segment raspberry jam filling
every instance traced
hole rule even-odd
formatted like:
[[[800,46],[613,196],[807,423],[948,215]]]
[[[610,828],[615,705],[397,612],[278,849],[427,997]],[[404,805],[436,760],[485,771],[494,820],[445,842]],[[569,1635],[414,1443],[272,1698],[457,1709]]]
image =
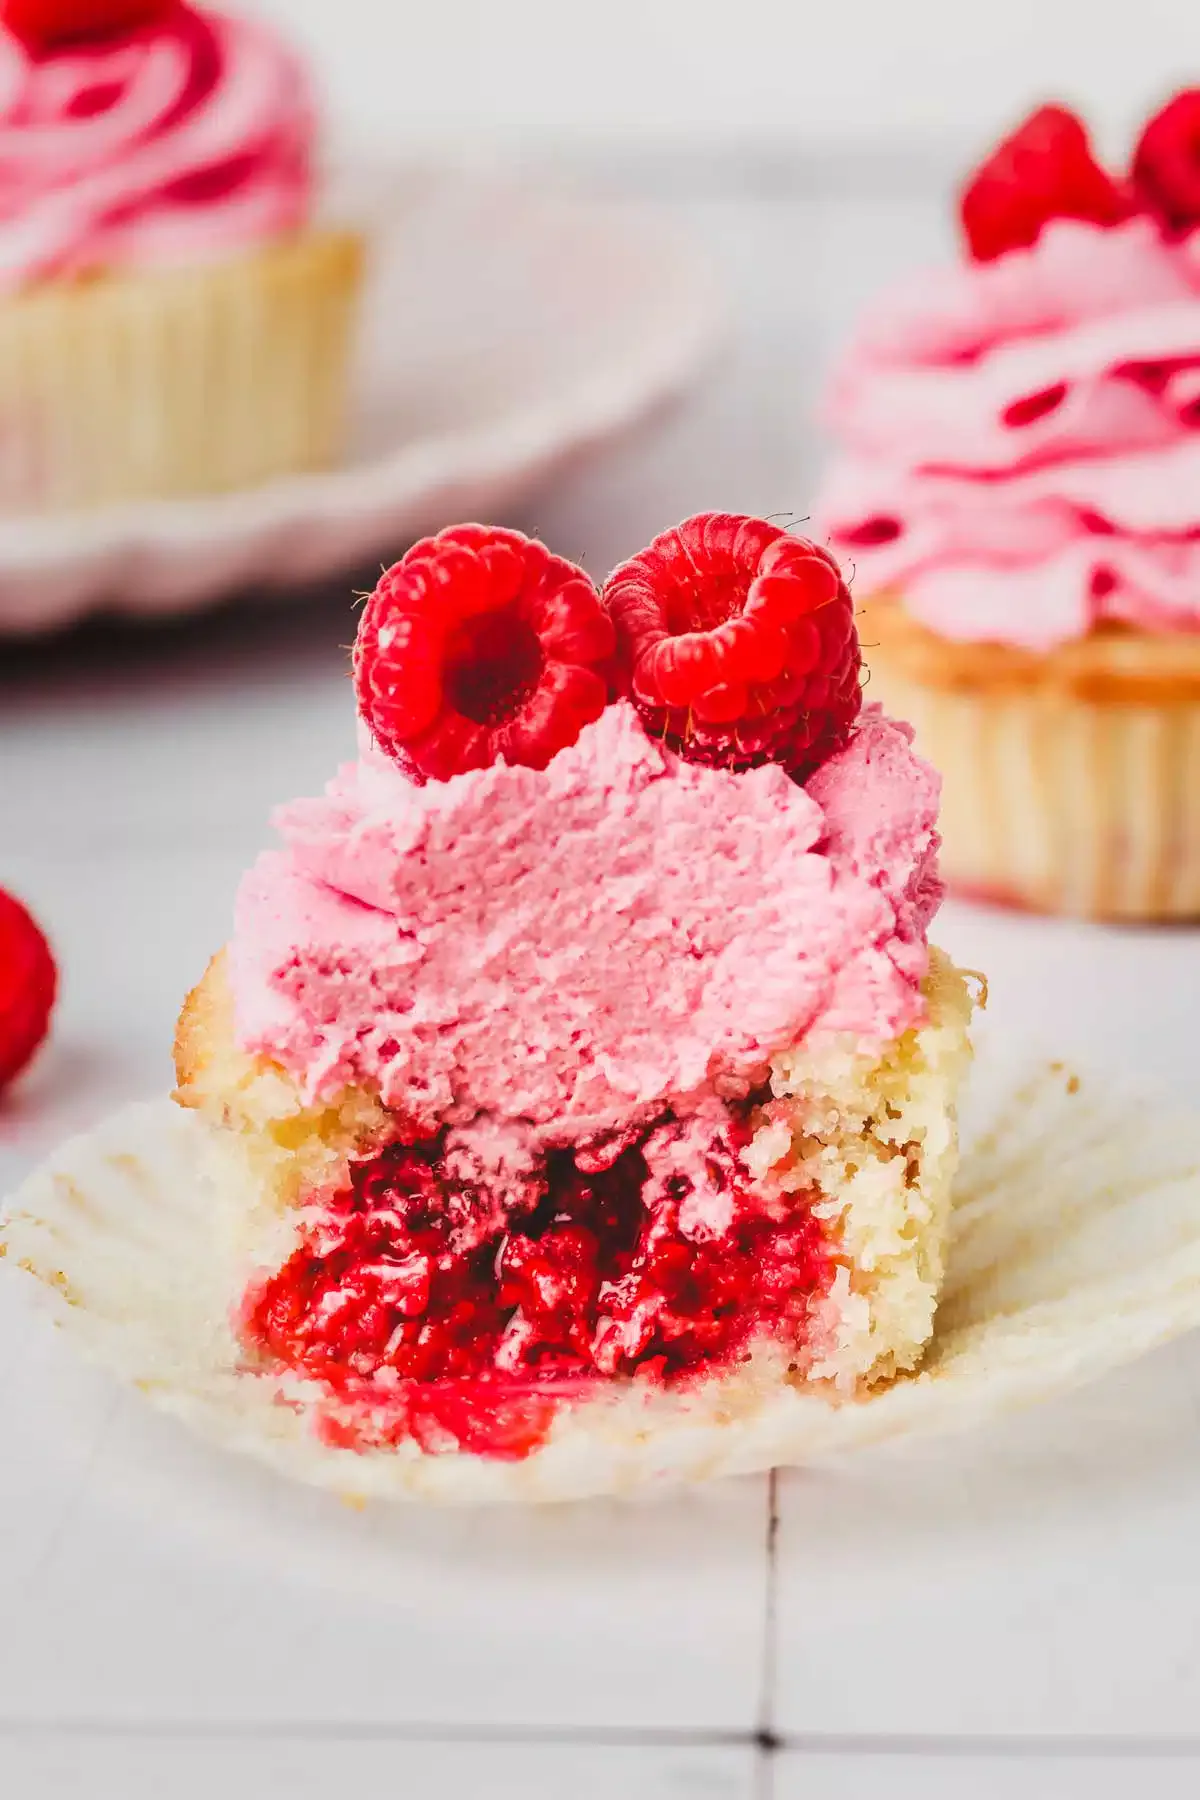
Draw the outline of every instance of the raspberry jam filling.
[[[315,1207],[288,1262],[248,1292],[241,1317],[242,1340],[264,1362],[316,1379],[327,1391],[322,1425],[327,1439],[362,1449],[415,1440],[426,1452],[459,1448],[494,1457],[520,1458],[544,1443],[559,1407],[601,1380],[632,1377],[661,1387],[683,1385],[729,1368],[766,1338],[794,1357],[806,1341],[813,1302],[827,1291],[835,1270],[811,1192],[768,1197],[752,1181],[738,1157],[747,1130],[732,1114],[721,1124],[664,1120],[633,1142],[551,1151],[513,1200],[456,1174],[446,1132],[422,1145],[395,1144],[352,1167],[347,1185]]]

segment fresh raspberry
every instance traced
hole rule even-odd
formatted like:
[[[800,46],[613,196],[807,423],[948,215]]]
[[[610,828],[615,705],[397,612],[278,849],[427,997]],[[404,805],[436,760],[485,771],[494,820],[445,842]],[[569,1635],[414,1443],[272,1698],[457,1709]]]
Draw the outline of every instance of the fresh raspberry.
[[[441,780],[500,761],[542,769],[604,711],[615,634],[594,586],[582,570],[515,531],[463,524],[419,542],[383,576],[364,611],[353,656],[359,710],[384,751],[420,780]]]
[[[179,0],[0,0],[0,17],[11,32],[34,51],[44,51],[71,41],[120,35],[154,23],[166,13],[176,10]]]
[[[47,941],[24,905],[0,888],[0,1090],[13,1080],[27,1065],[46,1036],[57,989],[57,968]]]
[[[1033,245],[1050,219],[1068,217],[1111,226],[1129,214],[1129,204],[1120,187],[1094,159],[1085,127],[1072,112],[1054,104],[1037,109],[1016,131],[1002,141],[965,186],[960,199],[961,222],[973,257],[986,262],[1014,249]]]
[[[659,536],[648,548],[613,572],[603,598],[617,628],[619,656],[633,700],[648,731],[691,761],[738,770],[775,761],[801,780],[845,743],[861,706],[860,655],[850,595],[831,556],[813,543],[761,520],[729,514],[702,514]]]
[[[1139,201],[1172,231],[1183,232],[1200,223],[1200,90],[1194,89],[1179,92],[1147,124],[1136,147],[1130,176]]]

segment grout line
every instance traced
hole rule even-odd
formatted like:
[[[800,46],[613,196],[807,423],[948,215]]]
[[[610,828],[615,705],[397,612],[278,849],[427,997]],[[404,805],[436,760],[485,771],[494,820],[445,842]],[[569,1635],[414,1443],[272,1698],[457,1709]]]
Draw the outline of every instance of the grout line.
[[[1200,1738],[1177,1739],[1086,1736],[1067,1738],[931,1737],[777,1737],[765,1732],[565,1727],[511,1727],[441,1724],[315,1723],[308,1721],[164,1721],[125,1724],[103,1720],[36,1721],[0,1718],[0,1741],[75,1740],[177,1742],[192,1740],[256,1743],[277,1740],[299,1743],[411,1743],[513,1747],[752,1749],[757,1752],[754,1785],[755,1800],[771,1800],[775,1766],[781,1753],[795,1758],[841,1756],[849,1759],[926,1758],[949,1761],[987,1758],[1015,1763],[1036,1759],[1052,1761],[1105,1758],[1117,1761],[1179,1759],[1200,1761]]]
[[[752,1782],[752,1790],[753,1800],[773,1800],[775,1784],[776,1755],[772,1748],[760,1745],[756,1756]]]
[[[770,1800],[774,1790],[774,1766],[779,1744],[775,1731],[777,1688],[778,1603],[779,1473],[773,1469],[768,1473],[767,1488],[766,1578],[761,1654],[762,1686],[754,1779],[754,1800]]]
[[[761,1653],[762,1685],[758,1737],[761,1746],[768,1754],[776,1742],[775,1731],[777,1691],[779,1482],[778,1470],[770,1470],[767,1483],[766,1587]]]
[[[1182,1758],[1200,1759],[1200,1737],[1161,1738],[1111,1737],[1096,1735],[1041,1737],[1033,1735],[1002,1736],[848,1736],[786,1735],[775,1740],[776,1750],[796,1757],[836,1755],[861,1758],[886,1757],[918,1757],[950,1760],[973,1758],[989,1758],[1016,1762],[1029,1759],[1064,1760],[1092,1757],[1116,1760]]]
[[[83,1719],[43,1721],[0,1718],[0,1741],[36,1739],[178,1741],[193,1739],[251,1742],[280,1739],[300,1743],[395,1743],[472,1744],[505,1747],[576,1745],[581,1747],[745,1749],[754,1747],[759,1740],[750,1732],[693,1729],[480,1726],[454,1723],[400,1725],[298,1721],[190,1721],[121,1722]]]

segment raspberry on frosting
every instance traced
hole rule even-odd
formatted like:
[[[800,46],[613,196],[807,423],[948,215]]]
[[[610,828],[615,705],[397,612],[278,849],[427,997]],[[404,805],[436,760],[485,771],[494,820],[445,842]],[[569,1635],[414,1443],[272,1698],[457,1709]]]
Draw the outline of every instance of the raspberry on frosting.
[[[617,569],[606,584],[603,598],[618,630],[618,655],[646,730],[690,761],[736,770],[774,762],[801,779],[846,742],[861,706],[860,657],[850,595],[832,558],[820,547],[763,520],[728,514],[703,514],[659,536],[648,548]]]
[[[1147,124],[1135,149],[1131,177],[1138,200],[1172,232],[1183,233],[1200,223],[1200,89],[1179,92]]]
[[[1018,129],[1002,141],[966,184],[960,200],[961,219],[971,253],[977,260],[988,261],[1011,250],[1033,245],[1050,219],[1073,218],[1111,226],[1129,214],[1128,201],[1115,180],[1095,161],[1085,127],[1075,114],[1060,106],[1050,104],[1035,111]]]
[[[825,418],[848,451],[831,470],[812,510],[834,551],[854,559],[860,595],[900,594],[905,612],[939,636],[960,641],[1001,642],[1041,653],[1114,624],[1155,633],[1200,629],[1200,543],[1196,500],[1200,462],[1200,89],[1176,95],[1147,125],[1133,160],[1128,215],[1117,221],[1065,216],[1065,188],[1038,187],[1057,140],[1065,168],[1080,149],[1082,128],[1066,114],[1040,132],[1019,132],[967,192],[978,208],[975,258],[921,273],[882,301],[851,347],[831,386]],[[1039,200],[1052,212],[1032,242],[1015,247],[1034,228]]]
[[[363,614],[353,655],[359,710],[380,747],[419,781],[440,780],[497,763],[544,769],[606,706],[614,632],[593,584],[582,570],[519,532],[468,524],[420,541],[381,578]]]

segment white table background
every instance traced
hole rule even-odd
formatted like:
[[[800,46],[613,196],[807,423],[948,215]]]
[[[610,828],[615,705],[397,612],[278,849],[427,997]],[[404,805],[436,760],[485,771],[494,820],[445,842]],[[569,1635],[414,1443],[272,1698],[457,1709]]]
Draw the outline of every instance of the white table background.
[[[1104,151],[1123,166],[1140,123],[1175,87],[1200,75],[1195,17],[1186,0],[1146,0],[1098,19],[1088,0],[1007,0],[986,14],[952,0],[636,0],[439,0],[436,5],[407,0],[239,0],[292,34],[310,54],[326,112],[340,128],[352,127],[389,143],[458,144],[465,138],[515,144],[632,140],[642,148],[667,142],[733,146],[780,144],[811,150],[917,142],[974,156],[1033,105],[1057,97],[1082,109]]]
[[[0,1293],[0,1788],[4,1800],[394,1795],[656,1800],[853,1800],[883,1792],[902,1800],[1115,1800],[1133,1788],[1170,1800],[1200,1793],[1200,1343],[1184,1343],[1074,1398],[962,1440],[640,1505],[575,1507],[533,1516],[355,1512],[213,1453],[76,1363],[5,1280]],[[0,1113],[0,1192],[61,1136],[169,1083],[170,1034],[180,999],[228,928],[232,891],[277,799],[315,790],[352,745],[346,588],[150,632],[87,633],[58,645],[0,651],[0,880],[26,897],[53,935],[65,975],[54,1043]],[[568,474],[517,518],[599,573],[675,517],[705,506],[802,514],[818,451],[808,423],[822,359],[882,270],[926,255],[943,229],[933,181],[914,164],[673,161],[607,175],[652,195],[706,238],[734,293],[737,332],[730,353],[686,406]],[[1200,940],[1193,932],[1112,932],[949,905],[938,934],[952,952],[993,977],[993,1030],[1157,1077],[1186,1099],[1194,1083]]]

